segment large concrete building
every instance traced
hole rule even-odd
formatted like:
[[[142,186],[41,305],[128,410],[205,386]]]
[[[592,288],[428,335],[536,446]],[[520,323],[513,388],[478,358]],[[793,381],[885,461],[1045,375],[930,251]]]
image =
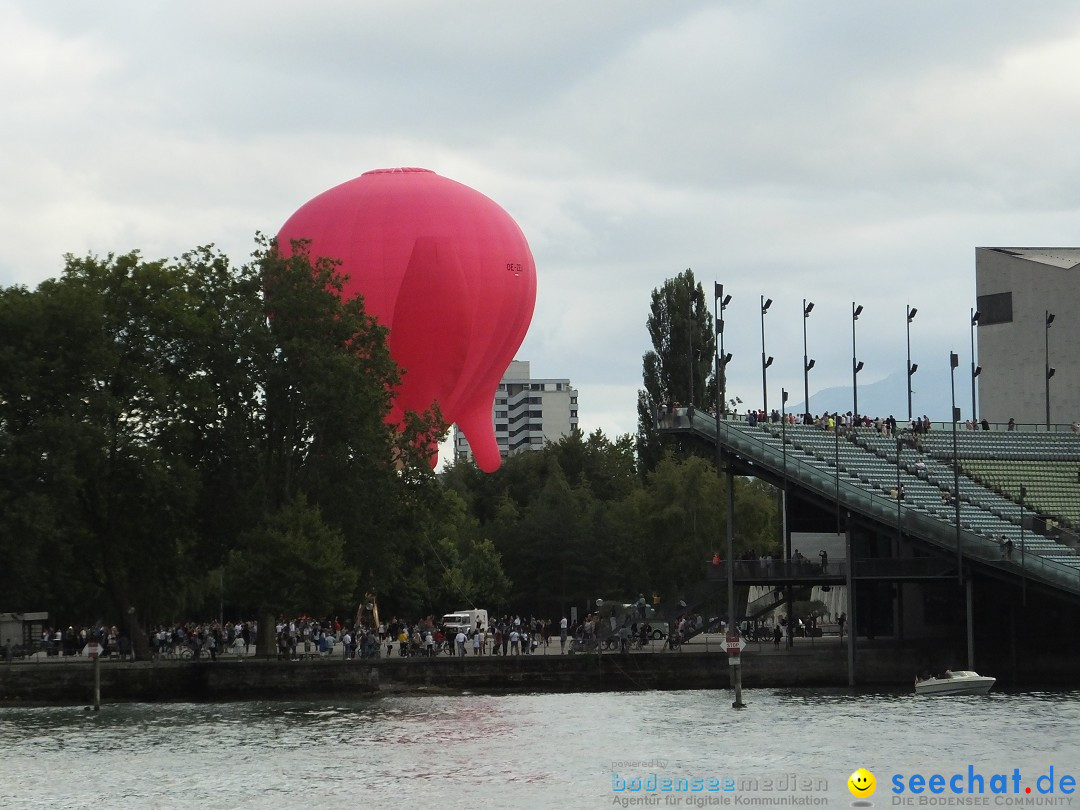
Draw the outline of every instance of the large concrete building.
[[[978,345],[980,417],[993,422],[1007,422],[1010,418],[1022,425],[1071,424],[1080,418],[1080,248],[984,247],[976,248],[976,285],[978,314]]]
[[[529,361],[512,361],[499,384],[493,407],[494,432],[502,458],[531,450],[541,450],[547,441],[557,441],[578,428],[578,391],[573,389],[568,379],[531,379]],[[463,433],[455,426],[453,434],[454,460],[472,460],[472,451]]]

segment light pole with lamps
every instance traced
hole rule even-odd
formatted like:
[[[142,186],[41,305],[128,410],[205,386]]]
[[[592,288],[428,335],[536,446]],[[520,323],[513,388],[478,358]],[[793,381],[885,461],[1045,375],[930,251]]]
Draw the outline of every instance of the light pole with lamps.
[[[717,380],[719,401],[717,405],[717,414],[727,413],[726,392],[726,365],[731,356],[724,353],[724,322],[723,315],[724,311],[731,300],[731,294],[725,295],[723,285],[714,281],[714,320],[716,333],[719,337],[719,352],[717,356],[718,364]]]
[[[912,376],[917,370],[918,366],[911,363],[910,340],[910,326],[917,313],[917,308],[913,308],[907,305],[906,325],[907,353],[907,398],[908,420],[911,421],[913,416],[912,401]]]
[[[725,297],[722,284],[714,282],[714,321],[716,325],[716,332],[720,339],[717,349],[715,357],[717,396],[718,400],[715,412],[716,454],[716,468],[718,476],[722,468],[722,457],[720,437],[720,430],[721,410],[724,406],[724,397],[726,393],[726,366],[733,355],[724,353],[723,346],[723,327],[722,312],[731,298],[730,294]]]
[[[700,302],[703,297],[703,291],[691,287],[689,291],[687,328],[688,338],[688,380],[689,386],[688,391],[687,414],[692,419],[694,399],[695,378],[693,340],[693,334],[695,321],[694,310],[694,305]]]
[[[963,585],[963,572],[962,563],[959,482],[959,472],[957,438],[957,424],[959,417],[959,413],[955,403],[955,372],[959,363],[958,353],[950,352],[950,371],[952,408],[951,412],[952,422],[952,429],[954,488],[953,494],[955,511],[955,530],[957,551],[958,581]]]
[[[975,355],[975,328],[979,323],[981,317],[981,313],[978,309],[971,308],[970,330],[971,340],[971,392],[972,404],[971,417],[973,422],[977,424],[978,420],[976,405],[976,379],[981,372],[981,367],[976,366]]]
[[[1054,314],[1047,310],[1045,312],[1045,326],[1044,330],[1045,352],[1045,421],[1047,430],[1049,430],[1050,424],[1050,379],[1053,377],[1056,370],[1049,365],[1049,360],[1048,339],[1049,329],[1055,318]]]
[[[761,329],[762,351],[761,357],[762,369],[763,391],[763,412],[767,421],[769,414],[767,404],[767,368],[774,362],[772,357],[766,358],[765,345],[765,338],[764,317],[772,303],[772,299],[766,299],[763,294],[761,297]]]
[[[810,314],[814,307],[813,303],[803,299],[803,332],[804,354],[803,360],[804,374],[804,416],[803,420],[804,424],[808,424],[810,415],[808,385],[808,372],[814,367],[814,360],[808,360],[807,351],[807,321]]]
[[[860,314],[862,313],[863,307],[852,302],[852,347],[853,395],[853,420],[858,420],[857,387],[857,374],[863,369],[863,363],[857,361],[856,346],[856,323]]]

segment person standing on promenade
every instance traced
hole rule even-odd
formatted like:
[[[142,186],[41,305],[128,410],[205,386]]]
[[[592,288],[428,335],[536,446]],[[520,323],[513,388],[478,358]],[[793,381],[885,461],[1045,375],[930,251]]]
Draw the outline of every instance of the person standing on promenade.
[[[565,654],[568,631],[568,623],[566,618],[564,615],[560,620],[560,636],[561,654]]]

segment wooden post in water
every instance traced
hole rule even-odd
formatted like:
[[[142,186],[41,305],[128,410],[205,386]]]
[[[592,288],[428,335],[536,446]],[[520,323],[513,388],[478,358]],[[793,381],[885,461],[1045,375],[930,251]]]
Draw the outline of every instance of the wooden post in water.
[[[100,656],[96,653],[93,658],[93,678],[94,682],[93,691],[93,711],[100,711],[101,698],[100,695]]]

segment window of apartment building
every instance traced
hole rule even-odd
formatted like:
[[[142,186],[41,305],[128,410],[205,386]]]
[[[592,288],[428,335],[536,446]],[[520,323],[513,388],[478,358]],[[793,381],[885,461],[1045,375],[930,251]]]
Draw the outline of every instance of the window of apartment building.
[[[572,419],[576,419],[578,415],[578,414],[576,409],[570,411],[570,418]]]
[[[570,404],[572,405],[576,405],[577,403],[577,397],[575,396],[571,396],[570,400]]]

